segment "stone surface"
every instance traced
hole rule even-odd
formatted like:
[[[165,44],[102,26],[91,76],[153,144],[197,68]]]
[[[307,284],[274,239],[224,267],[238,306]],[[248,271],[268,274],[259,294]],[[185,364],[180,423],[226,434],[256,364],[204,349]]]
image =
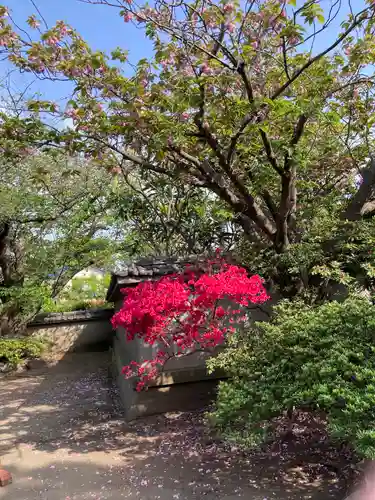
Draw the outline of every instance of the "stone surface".
[[[113,314],[113,309],[89,309],[87,310],[82,310],[66,312],[51,313],[47,313],[39,314],[30,322],[29,326],[66,323],[82,322],[97,321],[101,321],[110,320]]]
[[[91,347],[101,343],[111,343],[113,331],[110,319],[113,314],[112,310],[102,315],[97,315],[90,314],[90,311],[82,311],[66,314],[48,315],[44,320],[40,319],[32,324],[28,325],[27,333],[35,337],[41,337],[47,340],[50,345],[50,349],[54,352],[70,352],[87,350]]]
[[[133,360],[138,362],[153,358],[153,346],[145,345],[138,337],[129,343],[123,330],[119,328],[113,338],[112,359],[112,375],[118,387],[123,410],[126,418],[132,420],[141,416],[152,415],[172,411],[186,411],[200,408],[210,403],[215,393],[218,381],[222,374],[215,374],[211,375],[207,373],[204,353],[198,352],[192,355],[169,360],[165,366],[163,372],[157,379],[150,383],[147,391],[136,392],[134,379],[126,379],[122,373],[122,368]]]

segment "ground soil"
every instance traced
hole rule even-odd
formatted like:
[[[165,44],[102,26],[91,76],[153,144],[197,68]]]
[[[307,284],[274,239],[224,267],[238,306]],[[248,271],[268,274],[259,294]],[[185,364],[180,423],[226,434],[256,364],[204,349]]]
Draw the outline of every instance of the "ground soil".
[[[312,431],[310,423],[306,423],[302,413],[291,436],[260,451],[249,453],[223,443],[210,433],[204,423],[203,412],[173,413],[140,419],[130,424],[124,421],[116,392],[108,373],[109,355],[106,351],[80,354],[69,354],[34,367],[25,373],[0,378],[0,465],[12,472],[14,484],[0,489],[0,498],[6,500],[29,500],[140,499],[187,500],[200,499],[295,500],[312,499],[316,500],[343,499],[349,483],[352,479],[351,454],[331,446],[323,431]]]

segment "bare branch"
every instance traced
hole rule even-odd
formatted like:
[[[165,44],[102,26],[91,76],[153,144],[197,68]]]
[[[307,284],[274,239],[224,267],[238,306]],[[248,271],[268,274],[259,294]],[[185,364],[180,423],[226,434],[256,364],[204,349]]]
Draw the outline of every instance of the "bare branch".
[[[236,150],[237,142],[244,132],[248,125],[253,124],[260,123],[264,118],[267,113],[268,107],[267,105],[262,105],[258,110],[253,110],[246,115],[243,119],[236,133],[232,136],[230,141],[230,145],[228,149],[227,158],[228,163],[231,163]]]
[[[347,88],[354,87],[358,85],[370,83],[374,83],[374,77],[363,77],[358,79],[350,81],[332,90],[326,95],[326,99],[331,97],[335,94]]]

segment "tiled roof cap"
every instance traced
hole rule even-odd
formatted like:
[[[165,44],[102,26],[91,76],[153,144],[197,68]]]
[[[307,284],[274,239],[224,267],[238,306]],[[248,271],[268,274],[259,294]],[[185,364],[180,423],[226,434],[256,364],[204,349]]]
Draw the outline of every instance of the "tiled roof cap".
[[[158,278],[180,272],[187,266],[200,267],[208,258],[201,256],[194,256],[183,258],[165,258],[141,259],[135,262],[126,264],[119,269],[113,272],[107,294],[107,301],[114,302],[121,298],[120,289],[131,286],[135,286],[142,281],[159,279]]]

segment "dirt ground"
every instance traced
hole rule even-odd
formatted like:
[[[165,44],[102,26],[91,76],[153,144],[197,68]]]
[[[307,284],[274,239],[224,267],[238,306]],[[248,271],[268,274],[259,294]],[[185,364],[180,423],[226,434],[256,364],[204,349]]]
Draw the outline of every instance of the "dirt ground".
[[[0,498],[6,500],[25,500],[144,499],[185,500],[202,499],[293,500],[312,499],[316,500],[343,499],[346,486],[342,470],[348,463],[321,464],[321,446],[325,446],[325,456],[329,456],[329,445],[317,443],[316,451],[302,452],[295,447],[290,451],[287,444],[273,452],[246,454],[235,448],[220,443],[207,433],[201,412],[167,414],[142,419],[130,424],[124,422],[118,403],[116,391],[111,384],[108,372],[109,360],[108,352],[67,355],[52,366],[29,370],[27,375],[0,378],[0,464],[13,473],[13,484],[0,489]]]

